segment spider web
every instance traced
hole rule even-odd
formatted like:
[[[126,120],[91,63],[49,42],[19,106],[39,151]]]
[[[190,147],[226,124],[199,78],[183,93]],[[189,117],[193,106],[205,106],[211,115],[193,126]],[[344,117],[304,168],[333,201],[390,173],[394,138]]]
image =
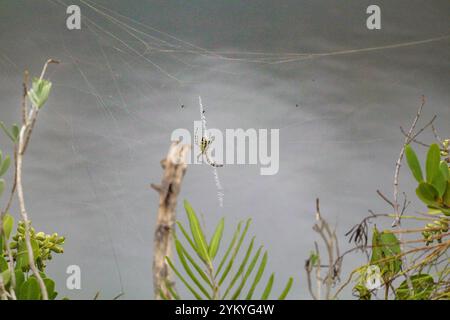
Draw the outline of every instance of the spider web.
[[[92,103],[102,118],[105,127],[89,126],[69,115],[55,112],[70,130],[72,155],[84,163],[96,201],[85,201],[85,205],[94,206],[95,211],[101,212],[105,223],[105,236],[108,240],[114,261],[121,293],[125,291],[119,253],[121,244],[112,233],[113,225],[121,225],[122,232],[134,234],[139,242],[146,243],[146,237],[139,228],[140,220],[130,213],[125,220],[121,214],[109,212],[95,203],[104,201],[105,196],[98,189],[106,190],[118,208],[117,212],[126,213],[131,204],[121,196],[127,193],[127,186],[123,181],[125,173],[117,170],[108,160],[102,163],[91,161],[89,154],[83,153],[81,137],[76,133],[81,130],[86,134],[102,138],[110,147],[120,143],[126,149],[124,160],[130,163],[136,161],[143,148],[154,142],[168,139],[162,134],[147,138],[142,137],[140,128],[134,127],[152,126],[165,133],[163,121],[142,118],[144,108],[159,109],[163,103],[175,103],[165,101],[167,97],[163,90],[177,88],[181,93],[188,86],[194,86],[205,80],[205,76],[211,78],[218,76],[240,78],[255,66],[265,68],[281,68],[286,67],[299,69],[301,63],[313,63],[319,59],[368,53],[416,46],[448,40],[448,35],[421,40],[366,48],[313,53],[309,52],[290,52],[286,53],[233,50],[215,50],[202,47],[169,33],[126,16],[91,0],[81,0],[83,25],[89,32],[89,51],[80,53],[67,43],[65,35],[60,31],[60,42],[68,59],[50,73],[48,77],[57,77],[61,69],[73,68],[80,77],[83,87],[55,81],[55,87],[63,87],[78,92],[80,105]],[[301,103],[299,108],[286,109],[278,114],[276,118],[265,122],[259,112],[250,123],[264,127],[278,128],[284,131],[295,132],[296,128],[319,121],[333,121],[347,117],[353,112],[361,112],[361,108],[341,116],[325,110],[321,112],[307,112]],[[324,139],[296,138],[294,134],[289,134],[289,138],[284,141],[284,145],[314,144],[323,142]],[[336,144],[366,144],[387,139],[374,137],[370,139],[341,140],[337,139],[328,142]],[[72,3],[61,0],[48,0],[48,4],[63,10]],[[183,94],[173,90],[172,94],[178,106],[184,103]],[[1,64],[17,67],[9,57],[1,54],[0,58]],[[203,107],[200,101],[200,114],[204,133],[207,128]],[[98,170],[107,171],[111,176],[111,181],[93,173]],[[148,78],[134,74],[139,68],[153,76]],[[112,89],[107,93],[102,87],[101,82],[108,82]],[[125,85],[121,73],[128,75],[129,82]],[[277,188],[273,191],[282,197],[282,190]],[[189,120],[197,119],[195,115],[188,115]],[[213,112],[214,108],[208,108],[208,114]],[[241,69],[237,66],[247,66]],[[125,129],[124,121],[128,124]],[[73,204],[80,205],[80,201]]]

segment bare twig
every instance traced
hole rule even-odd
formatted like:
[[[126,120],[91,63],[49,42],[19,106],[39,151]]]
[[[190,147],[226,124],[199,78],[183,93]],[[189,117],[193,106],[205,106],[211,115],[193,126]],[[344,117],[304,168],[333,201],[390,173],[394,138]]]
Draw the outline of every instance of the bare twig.
[[[316,258],[315,261],[311,261],[311,258],[306,261],[305,268],[307,274],[308,288],[313,299],[320,300],[321,298],[322,284],[325,284],[325,291],[324,298],[328,300],[331,298],[331,290],[337,280],[339,281],[341,270],[341,265],[342,259],[340,259],[340,252],[337,237],[335,231],[331,229],[327,221],[323,220],[320,209],[319,199],[316,199],[316,223],[313,227],[313,230],[319,234],[325,246],[328,257],[328,265],[321,265],[319,247],[315,241],[315,254]],[[316,294],[312,287],[312,272],[314,268],[316,272],[315,276],[316,280]],[[321,269],[323,267],[327,269],[325,276],[322,278]]]
[[[169,267],[166,261],[166,257],[171,257],[172,253],[172,234],[173,228],[176,218],[176,210],[177,198],[187,166],[186,161],[186,156],[190,148],[190,145],[182,145],[177,142],[172,142],[167,157],[160,162],[165,172],[160,186],[152,184],[152,188],[158,192],[160,197],[157,223],[154,238],[153,284],[154,288],[154,294],[156,299],[161,299],[161,290],[166,297],[172,297],[166,285],[168,284],[173,287],[173,283],[170,278]]]
[[[402,162],[406,146],[411,142],[411,137],[413,137],[413,133],[421,114],[426,101],[424,96],[422,96],[422,100],[421,104],[418,109],[415,117],[405,139],[398,158],[396,164],[394,174],[394,181],[393,186],[394,184],[393,197],[393,204],[394,214],[396,215],[395,219],[393,223],[393,227],[398,226],[401,222],[401,214],[400,207],[398,199],[399,187],[399,175]]]

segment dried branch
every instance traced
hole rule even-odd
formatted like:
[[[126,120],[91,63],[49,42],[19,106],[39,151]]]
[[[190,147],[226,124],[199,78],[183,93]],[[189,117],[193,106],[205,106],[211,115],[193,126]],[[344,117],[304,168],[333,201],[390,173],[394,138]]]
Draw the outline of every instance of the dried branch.
[[[392,225],[393,227],[398,226],[401,222],[401,212],[399,203],[398,199],[399,187],[399,175],[401,166],[405,151],[406,145],[408,145],[417,135],[413,135],[414,130],[421,115],[424,106],[426,101],[424,96],[422,96],[422,102],[418,109],[415,117],[406,136],[398,158],[396,164],[394,174],[394,179],[393,186],[394,184],[393,197],[393,201],[392,201],[394,212],[396,216],[394,221]],[[433,119],[426,127],[430,125],[435,118],[434,116]],[[423,131],[425,129],[420,129],[419,133]]]
[[[331,298],[331,290],[335,283],[340,280],[341,267],[342,259],[340,259],[340,252],[337,237],[334,229],[332,230],[327,221],[323,219],[320,210],[320,206],[319,199],[316,199],[316,223],[313,227],[314,231],[319,234],[325,246],[328,257],[328,265],[322,265],[321,262],[319,248],[315,241],[315,258],[312,262],[311,256],[305,263],[305,269],[307,274],[308,288],[311,295],[315,300],[321,300],[321,292],[322,284],[325,284],[325,299],[328,300]],[[316,294],[312,287],[312,272],[315,268],[316,288]],[[322,267],[326,268],[326,273],[324,277],[322,277],[321,270]]]
[[[151,184],[152,188],[158,192],[160,197],[156,228],[154,238],[153,284],[154,288],[154,294],[156,299],[161,299],[161,292],[167,297],[172,297],[166,285],[174,286],[169,273],[170,269],[166,261],[166,257],[172,257],[172,233],[176,218],[176,209],[177,199],[181,186],[182,180],[185,174],[187,166],[186,161],[186,156],[190,148],[190,145],[182,145],[177,142],[172,142],[167,157],[161,161],[164,172],[161,185],[157,185]]]

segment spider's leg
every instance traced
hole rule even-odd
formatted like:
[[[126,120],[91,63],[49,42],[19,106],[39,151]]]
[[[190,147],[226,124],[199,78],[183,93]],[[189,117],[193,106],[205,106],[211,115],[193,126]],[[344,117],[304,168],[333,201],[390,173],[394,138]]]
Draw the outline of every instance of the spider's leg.
[[[199,153],[197,156],[197,161],[199,162],[201,157],[203,154],[204,153]]]

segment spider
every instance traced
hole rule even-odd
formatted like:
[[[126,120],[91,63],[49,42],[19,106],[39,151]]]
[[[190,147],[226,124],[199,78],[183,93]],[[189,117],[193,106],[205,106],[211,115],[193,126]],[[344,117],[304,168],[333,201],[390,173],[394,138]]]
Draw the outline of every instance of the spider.
[[[194,139],[196,145],[200,147],[200,152],[197,156],[197,161],[199,161],[202,156],[205,156],[206,160],[208,164],[214,167],[223,167],[223,164],[218,164],[211,160],[207,152],[209,147],[212,143],[214,141],[215,137],[213,136],[209,138],[202,136],[202,137],[199,144],[198,138],[198,134],[197,136],[198,129],[197,128],[196,133]]]

